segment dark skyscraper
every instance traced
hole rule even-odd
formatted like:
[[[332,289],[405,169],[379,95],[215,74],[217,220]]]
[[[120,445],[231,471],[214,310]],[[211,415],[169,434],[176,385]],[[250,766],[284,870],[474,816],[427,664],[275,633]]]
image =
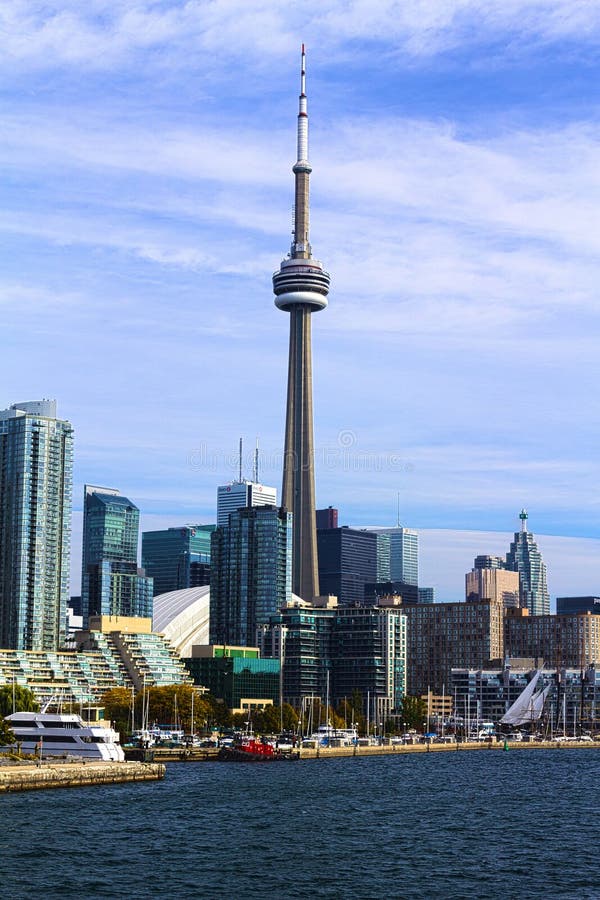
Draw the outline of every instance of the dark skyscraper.
[[[293,168],[295,180],[294,232],[290,253],[273,277],[276,307],[290,313],[290,332],[287,407],[285,437],[282,506],[293,513],[293,555],[292,586],[294,592],[309,602],[318,594],[318,574],[315,511],[314,456],[312,388],[311,315],[327,306],[330,278],[319,261],[313,259],[309,237],[309,178],[312,170],[308,160],[308,120],[305,87],[305,57],[303,44],[297,137],[297,160]]]
[[[376,581],[377,565],[377,536],[373,531],[357,530],[344,527],[335,529],[319,529],[318,536],[319,576],[321,595],[333,594],[338,597],[339,606],[363,605],[365,585]]]

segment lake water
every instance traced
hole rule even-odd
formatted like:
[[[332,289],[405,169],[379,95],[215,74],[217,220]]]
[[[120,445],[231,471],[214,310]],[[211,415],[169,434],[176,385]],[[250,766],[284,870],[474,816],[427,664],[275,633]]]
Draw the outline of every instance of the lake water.
[[[600,752],[593,750],[514,751],[509,752],[431,753],[364,759],[317,760],[270,764],[201,763],[169,764],[164,782],[13,794],[0,796],[0,898],[24,898],[334,898],[600,898],[598,786],[600,782]]]

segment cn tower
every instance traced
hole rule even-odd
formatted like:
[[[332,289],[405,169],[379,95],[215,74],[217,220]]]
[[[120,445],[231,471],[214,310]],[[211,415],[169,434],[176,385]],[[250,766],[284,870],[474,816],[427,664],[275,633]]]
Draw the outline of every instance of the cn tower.
[[[290,253],[273,276],[275,304],[279,309],[290,313],[290,335],[282,503],[293,515],[292,591],[310,603],[319,594],[316,534],[312,384],[311,314],[327,307],[330,277],[318,260],[313,259],[309,237],[309,180],[312,169],[308,160],[308,119],[305,86],[305,50],[302,44],[300,93],[297,132],[297,160],[292,169],[295,179],[294,229]]]

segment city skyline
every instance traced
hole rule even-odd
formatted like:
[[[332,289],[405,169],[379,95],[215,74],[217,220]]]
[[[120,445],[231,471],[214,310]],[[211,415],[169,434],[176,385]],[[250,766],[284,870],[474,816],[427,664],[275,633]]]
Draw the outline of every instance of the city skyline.
[[[534,534],[599,538],[595,327],[598,273],[595,156],[600,142],[595,82],[600,29],[592,11],[546,0],[535,15],[522,3],[419,4],[418,14],[380,3],[360,18],[357,4],[303,5],[302,14],[266,2],[249,18],[245,4],[214,8],[212,21],[201,8],[140,2],[135,11],[106,11],[101,4],[54,3],[55,18],[8,3],[13,16],[4,33],[6,203],[2,223],[5,253],[0,288],[7,334],[3,371],[5,408],[19,398],[54,397],[75,430],[74,501],[78,509],[84,481],[120,485],[146,515],[179,522],[214,521],[214,486],[235,477],[237,437],[261,435],[263,481],[280,484],[288,324],[272,307],[270,277],[281,257],[281,237],[289,227],[290,100],[297,91],[296,53],[303,39],[309,50],[315,175],[313,240],[333,277],[332,305],[315,335],[315,434],[318,506],[338,505],[349,525],[394,525],[399,491],[402,523],[421,532],[512,529],[516,509],[530,509]],[[597,592],[598,566],[589,550],[590,578],[584,593]],[[550,592],[556,595],[552,567],[548,558]]]

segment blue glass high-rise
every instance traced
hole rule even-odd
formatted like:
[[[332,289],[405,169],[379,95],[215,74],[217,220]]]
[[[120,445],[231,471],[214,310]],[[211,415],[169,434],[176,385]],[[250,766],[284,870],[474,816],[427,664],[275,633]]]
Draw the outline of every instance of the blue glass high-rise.
[[[16,404],[0,413],[0,646],[9,649],[54,651],[64,643],[69,585],[73,441],[73,429],[68,421],[56,419],[56,401],[43,400]]]

